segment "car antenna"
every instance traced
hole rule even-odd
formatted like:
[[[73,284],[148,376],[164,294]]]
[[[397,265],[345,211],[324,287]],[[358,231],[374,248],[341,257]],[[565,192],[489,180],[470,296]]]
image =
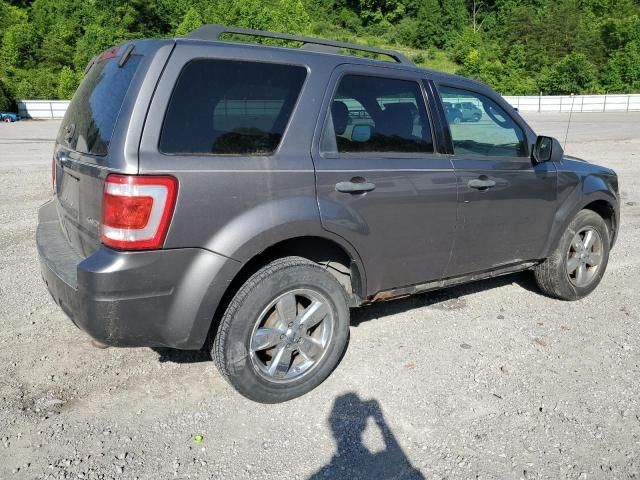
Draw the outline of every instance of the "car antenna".
[[[571,93],[572,100],[569,118],[568,120],[567,129],[566,129],[564,142],[563,149],[567,150],[566,149],[567,142],[570,125],[571,123],[574,106],[575,100],[575,93]]]

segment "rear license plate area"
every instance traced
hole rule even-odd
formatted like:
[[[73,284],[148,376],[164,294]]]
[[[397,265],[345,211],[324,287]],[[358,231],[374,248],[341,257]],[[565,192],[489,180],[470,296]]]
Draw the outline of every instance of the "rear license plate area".
[[[63,169],[63,173],[58,193],[58,199],[66,214],[74,220],[77,221],[79,217],[79,178],[72,175]]]

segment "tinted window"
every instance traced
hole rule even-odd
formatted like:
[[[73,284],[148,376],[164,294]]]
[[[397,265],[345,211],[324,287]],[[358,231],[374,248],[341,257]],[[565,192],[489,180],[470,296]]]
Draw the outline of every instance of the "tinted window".
[[[331,105],[330,123],[323,138],[322,147],[324,151],[337,151],[343,153],[373,152],[433,153],[433,141],[423,97],[417,82],[358,75],[346,75],[341,81]]]
[[[205,59],[189,62],[182,71],[172,94],[165,116],[160,142],[160,150],[165,153],[185,154],[269,155],[277,149],[301,90],[306,74],[304,67],[263,63]]]
[[[441,86],[439,90],[443,100],[447,119],[449,124],[454,145],[455,155],[527,157],[527,144],[525,135],[523,131],[502,108],[489,98],[477,93],[464,90]]]
[[[56,141],[78,152],[101,156],[106,155],[116,121],[133,76],[139,64],[142,57],[133,54],[121,69],[118,65],[119,57],[97,61],[88,72],[75,94],[67,110]]]

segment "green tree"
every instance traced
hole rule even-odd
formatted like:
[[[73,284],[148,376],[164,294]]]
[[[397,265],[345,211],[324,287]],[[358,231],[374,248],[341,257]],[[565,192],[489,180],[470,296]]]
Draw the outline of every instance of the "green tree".
[[[0,60],[8,67],[29,67],[33,65],[35,60],[35,54],[37,43],[37,36],[32,25],[28,23],[18,23],[10,26],[5,30],[2,41],[2,47],[0,51]]]
[[[412,43],[413,46],[424,48],[433,46],[442,47],[444,43],[444,31],[443,18],[438,0],[425,0],[421,5],[417,13],[417,21],[415,37]]]
[[[266,3],[260,0],[231,0],[226,10],[221,13],[225,22],[230,25],[265,30],[286,31],[300,33],[306,32],[310,24],[310,19],[301,0],[281,0],[271,3]]]
[[[587,58],[584,54],[569,54],[556,63],[546,76],[540,79],[540,85],[541,89],[544,93],[551,94],[562,94],[571,93],[580,94],[593,92],[599,90],[597,80],[597,68]]]
[[[613,92],[627,93],[640,91],[640,42],[634,41],[627,44],[622,50],[615,52],[609,61],[603,75],[603,85],[608,91]]]
[[[5,29],[14,24],[19,23],[26,23],[28,20],[28,16],[25,10],[16,7],[3,0],[0,0],[0,40]]]
[[[15,97],[19,99],[48,99],[57,98],[57,88],[56,77],[52,76],[50,72],[44,68],[38,68],[20,72],[16,78]]]
[[[362,19],[364,24],[377,24],[384,23],[388,25],[402,18],[405,13],[405,8],[403,2],[399,0],[359,0],[358,4],[359,10],[359,14]]]
[[[442,27],[443,37],[442,46],[452,46],[460,37],[465,28],[469,26],[469,15],[464,0],[441,0],[442,16]]]
[[[554,93],[613,91],[639,91],[640,2],[636,0],[90,0],[83,2],[71,0],[0,0],[0,78],[3,98],[12,101],[16,96],[70,96],[89,59],[110,47],[131,39],[182,35],[206,23],[222,23],[245,27],[314,35],[399,49],[422,65],[454,71],[485,81],[503,93],[535,93],[539,87]],[[283,42],[265,41],[271,45]]]
[[[4,84],[4,81],[0,79],[0,111],[7,111],[12,109],[13,104],[10,93],[9,93],[7,88]]]
[[[176,30],[176,35],[182,36],[191,31],[198,28],[204,24],[203,20],[200,14],[196,9],[192,7],[186,13],[182,21],[178,26]]]
[[[57,93],[57,98],[64,99],[71,99],[77,88],[82,78],[81,74],[75,73],[70,67],[66,66],[62,68],[58,77],[58,81],[56,93]]]

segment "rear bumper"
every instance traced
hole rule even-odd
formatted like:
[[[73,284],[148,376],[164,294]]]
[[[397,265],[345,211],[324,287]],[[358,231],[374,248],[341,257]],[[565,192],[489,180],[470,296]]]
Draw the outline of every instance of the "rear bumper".
[[[204,344],[217,306],[231,280],[240,267],[238,262],[206,250],[193,248],[131,252],[122,252],[101,247],[84,260],[74,252],[60,229],[54,203],[50,202],[40,208],[36,239],[42,275],[54,300],[78,327],[100,342],[114,346],[162,346],[184,349],[199,349]]]

